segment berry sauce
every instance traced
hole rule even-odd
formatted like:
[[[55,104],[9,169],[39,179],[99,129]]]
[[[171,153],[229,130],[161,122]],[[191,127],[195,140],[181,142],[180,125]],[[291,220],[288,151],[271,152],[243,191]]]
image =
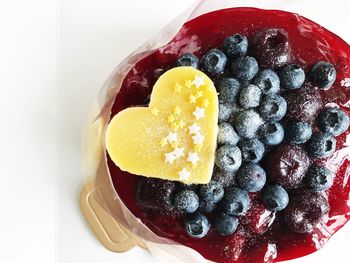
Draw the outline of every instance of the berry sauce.
[[[331,236],[345,224],[350,218],[350,136],[348,131],[337,137],[337,152],[330,158],[317,160],[336,174],[334,184],[327,192],[330,208],[329,215],[325,222],[317,226],[311,233],[305,234],[294,233],[287,228],[282,216],[282,212],[269,212],[261,206],[258,194],[252,194],[252,205],[254,209],[248,212],[236,232],[229,237],[225,237],[212,230],[203,239],[193,239],[186,234],[181,216],[174,214],[145,211],[138,206],[135,197],[135,189],[139,177],[122,171],[108,158],[108,165],[114,186],[120,197],[131,212],[159,236],[167,238],[194,249],[208,259],[217,262],[267,262],[278,261],[296,258],[313,252],[321,248]],[[186,23],[177,34],[172,41],[141,60],[129,71],[124,80],[120,91],[117,95],[112,109],[111,118],[123,109],[136,105],[147,105],[152,88],[159,73],[171,68],[179,56],[190,51],[200,58],[210,48],[222,48],[221,44],[226,37],[237,33],[247,36],[249,41],[255,32],[268,27],[282,28],[288,32],[292,55],[291,62],[301,65],[307,73],[313,64],[320,60],[329,61],[335,65],[337,72],[337,78],[332,88],[328,90],[319,90],[324,104],[336,104],[350,116],[350,87],[345,87],[343,80],[350,77],[350,50],[349,45],[337,36],[320,26],[309,20],[294,14],[275,10],[269,11],[250,8],[235,8],[217,11],[203,15]]]

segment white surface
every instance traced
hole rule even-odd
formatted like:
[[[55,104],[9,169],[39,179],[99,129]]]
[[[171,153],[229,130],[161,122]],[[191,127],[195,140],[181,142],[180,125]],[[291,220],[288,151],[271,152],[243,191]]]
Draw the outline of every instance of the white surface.
[[[56,0],[42,1],[26,1],[0,1],[0,110],[1,114],[0,135],[0,251],[0,262],[55,262],[56,204],[56,174],[57,152],[57,97],[56,74]]]
[[[187,0],[103,0],[61,0],[59,4],[54,0],[18,0],[10,1],[2,0],[0,4],[0,109],[2,116],[0,131],[1,176],[0,189],[1,210],[0,223],[0,262],[52,262],[69,263],[82,262],[86,263],[133,262],[155,262],[147,252],[137,248],[123,254],[115,254],[104,249],[91,232],[80,213],[77,200],[80,185],[83,180],[80,161],[81,133],[89,107],[104,81],[115,66],[126,56],[170,21],[191,2]],[[258,4],[262,7],[271,7],[272,1],[277,6],[301,13],[337,33],[350,43],[350,32],[346,27],[349,21],[348,15],[349,5],[348,1],[340,0],[332,0],[332,14],[328,13],[330,1],[322,0],[295,1],[275,0],[256,1],[234,1],[235,3],[242,2],[247,6]],[[336,234],[324,249],[308,257],[294,261],[293,263],[346,262],[350,240],[350,223],[340,233]],[[57,118],[58,92],[60,96],[60,129],[59,160],[57,165]],[[59,169],[58,178],[58,230],[56,233],[56,169],[58,164]],[[58,37],[56,13],[59,7],[59,35]],[[18,159],[22,160],[20,166],[15,163]],[[59,69],[59,84],[56,82]]]

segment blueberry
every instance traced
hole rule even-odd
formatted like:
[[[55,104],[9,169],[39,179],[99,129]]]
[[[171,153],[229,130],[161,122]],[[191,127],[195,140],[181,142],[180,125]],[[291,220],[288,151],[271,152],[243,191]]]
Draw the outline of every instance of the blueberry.
[[[240,90],[240,84],[236,79],[232,78],[223,78],[215,83],[215,86],[219,94],[218,96],[220,101],[224,103],[228,103],[230,104],[235,102],[238,94]]]
[[[245,162],[257,163],[261,160],[263,156],[265,151],[265,147],[263,143],[259,140],[255,138],[251,139],[247,139],[243,140],[239,143],[239,147],[242,153],[242,157]]]
[[[218,119],[220,122],[223,121],[227,121],[229,118],[232,112],[232,108],[227,104],[221,103],[219,103],[219,108]]]
[[[145,209],[149,209],[157,211],[164,211],[173,209],[172,200],[176,185],[175,186],[175,182],[171,181],[152,178],[143,178],[137,183],[136,194],[136,199],[138,203],[141,207]]]
[[[278,68],[285,65],[290,61],[291,53],[291,48],[289,42],[288,33],[283,29],[273,28],[269,28],[258,32],[253,36],[252,43],[252,52],[258,61],[260,65],[265,68]]]
[[[219,129],[217,138],[217,142],[219,145],[224,144],[235,145],[238,143],[239,139],[239,137],[232,126],[229,123],[225,122],[224,122],[219,124]]]
[[[198,189],[198,185],[194,184],[186,184],[179,182],[177,182],[177,189],[178,191],[183,190],[190,190],[196,192]]]
[[[252,57],[246,56],[248,57],[243,57],[233,60],[231,67],[232,76],[240,80],[250,80],[254,78],[258,71],[259,67],[257,61]]]
[[[253,83],[259,87],[262,91],[263,94],[271,94],[278,93],[280,89],[280,80],[278,76],[273,70],[269,69],[264,69],[260,71],[259,72],[255,78],[254,77]]]
[[[234,216],[228,214],[222,211],[221,211],[217,213],[216,213],[213,220],[213,225],[218,233],[219,233],[224,236],[228,236],[232,234],[237,230],[238,222],[238,218]]]
[[[249,192],[257,192],[261,190],[264,186],[266,182],[266,174],[263,168],[260,166],[256,164],[250,163],[245,163],[247,164],[243,164],[239,170],[236,175],[236,180],[239,186],[243,189]]]
[[[287,124],[285,132],[286,134],[286,138],[292,143],[297,144],[301,144],[306,142],[311,138],[312,134],[312,129],[310,125],[308,123],[304,122],[291,122]]]
[[[310,233],[317,224],[321,223],[323,219],[329,211],[329,204],[327,198],[319,192],[313,192],[304,190],[290,196],[290,200],[289,204],[284,211],[285,221],[289,229],[295,232],[300,233]]]
[[[209,74],[210,75],[216,75],[220,74],[224,72],[227,61],[227,57],[226,56],[223,52],[218,49],[211,49],[204,54],[200,62],[202,69],[203,67],[204,72]]]
[[[332,107],[326,107],[318,116],[317,121],[318,127],[319,127],[321,131],[329,133],[333,135],[333,136],[337,136],[346,131],[349,127],[349,118],[347,114],[345,112],[338,108]]]
[[[258,86],[251,84],[241,89],[239,96],[239,102],[242,108],[246,109],[253,108],[259,106],[261,95],[261,90]]]
[[[175,194],[174,201],[174,207],[179,210],[184,211],[188,213],[192,213],[196,211],[198,209],[199,205],[199,199],[197,195],[194,191],[190,190],[182,190]]]
[[[238,170],[241,165],[242,161],[241,151],[240,151],[238,147],[229,145],[221,145],[216,151],[216,157],[215,161],[217,166],[221,169],[228,172],[234,172]]]
[[[305,80],[305,73],[303,69],[298,65],[294,64],[291,64],[284,67],[280,70],[279,75],[282,87],[286,89],[293,90],[301,88]]]
[[[201,186],[199,192],[202,199],[206,201],[212,201],[215,203],[216,203],[220,202],[224,195],[224,190],[221,184],[216,181],[212,180],[209,183]]]
[[[194,54],[190,53],[185,53],[176,60],[175,65],[177,67],[181,67],[185,66],[192,67],[197,69],[199,64],[199,60]]]
[[[264,203],[266,208],[272,211],[280,211],[286,208],[289,202],[289,198],[288,194],[284,188],[278,185],[270,185],[263,190],[262,195],[262,199]]]
[[[210,228],[210,224],[206,216],[200,213],[195,213],[187,216],[185,220],[185,227],[187,234],[194,238],[203,238],[208,232]]]
[[[335,152],[336,146],[336,140],[331,134],[327,133],[324,133],[318,132],[313,134],[309,142],[308,146],[308,151],[309,155],[313,158],[320,158],[329,157]]]
[[[224,187],[226,187],[230,185],[234,184],[234,179],[235,175],[233,172],[229,172],[218,169],[220,168],[215,167],[212,177],[212,180],[214,180],[218,182]]]
[[[333,64],[324,61],[320,61],[315,64],[312,67],[309,73],[309,77],[313,84],[317,86],[322,89],[327,89],[331,87],[335,81],[336,79],[336,70]]]
[[[201,199],[200,201],[198,210],[203,213],[207,213],[207,214],[211,213],[216,209],[217,205],[218,204],[212,201],[206,201]]]
[[[322,166],[316,165],[311,165],[305,177],[305,182],[308,187],[309,188],[314,191],[321,191],[329,189],[332,186],[333,182],[333,176],[332,172],[328,169]]]
[[[259,112],[261,116],[264,120],[269,121],[275,122],[280,120],[285,116],[287,109],[287,103],[284,98],[276,94],[272,94],[264,97],[261,102],[259,108]]]
[[[223,43],[223,47],[224,53],[228,56],[226,57],[233,58],[238,57],[245,56],[246,53],[248,48],[248,40],[246,36],[236,34],[226,38]]]
[[[283,141],[284,137],[284,130],[281,124],[280,124],[276,122],[270,122],[263,124],[260,128],[258,132],[261,140],[263,142],[267,145],[272,145],[272,146],[280,144]]]
[[[245,110],[238,113],[237,114],[234,119],[234,127],[239,136],[241,136],[245,138],[253,138],[259,128],[263,123],[263,121],[258,113],[253,110]]]
[[[222,208],[225,212],[229,214],[238,216],[244,214],[249,209],[250,205],[250,199],[248,194],[246,191],[236,187],[230,187],[225,190],[225,194],[223,200],[221,204]]]

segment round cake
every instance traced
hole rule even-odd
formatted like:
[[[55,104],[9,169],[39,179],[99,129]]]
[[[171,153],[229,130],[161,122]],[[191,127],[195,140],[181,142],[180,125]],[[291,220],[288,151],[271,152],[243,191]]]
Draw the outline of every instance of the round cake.
[[[350,171],[349,126],[350,106],[350,49],[348,44],[336,35],[317,24],[296,14],[275,10],[271,11],[249,8],[231,8],[206,14],[187,22],[170,42],[137,62],[125,77],[113,103],[106,139],[108,169],[116,192],[130,212],[158,236],[193,249],[208,260],[216,262],[275,262],[304,256],[321,248],[350,218]],[[151,141],[159,134],[159,141]],[[148,141],[140,144],[141,138]],[[169,113],[162,115],[169,107]]]

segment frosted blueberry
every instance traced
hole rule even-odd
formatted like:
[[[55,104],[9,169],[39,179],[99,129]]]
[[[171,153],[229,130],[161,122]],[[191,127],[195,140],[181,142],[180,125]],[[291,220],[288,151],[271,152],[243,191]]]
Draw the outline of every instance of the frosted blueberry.
[[[242,161],[241,151],[240,151],[238,147],[229,145],[221,145],[216,151],[216,157],[215,161],[217,166],[221,169],[228,172],[234,172],[238,170],[241,165]]]
[[[241,107],[245,109],[254,108],[258,106],[259,106],[261,95],[261,90],[258,86],[251,84],[247,86],[242,88],[239,95],[239,103]]]
[[[251,139],[247,139],[243,140],[239,143],[239,148],[241,149],[243,161],[246,162],[257,163],[261,160],[263,156],[265,151],[265,147],[263,143],[259,140],[255,138]]]
[[[258,86],[261,90],[263,94],[274,94],[279,92],[280,88],[280,80],[278,76],[273,70],[269,69],[264,69],[260,71],[259,72],[255,78],[254,77],[253,83]]]
[[[256,111],[252,110],[245,110],[236,114],[234,120],[234,127],[239,136],[241,136],[245,138],[253,138],[259,128],[263,123],[263,121],[260,116]]]
[[[222,144],[236,145],[238,143],[239,139],[239,137],[232,126],[228,123],[226,122],[222,122],[224,123],[220,123],[218,128],[219,128],[217,139],[217,142],[219,145]]]

